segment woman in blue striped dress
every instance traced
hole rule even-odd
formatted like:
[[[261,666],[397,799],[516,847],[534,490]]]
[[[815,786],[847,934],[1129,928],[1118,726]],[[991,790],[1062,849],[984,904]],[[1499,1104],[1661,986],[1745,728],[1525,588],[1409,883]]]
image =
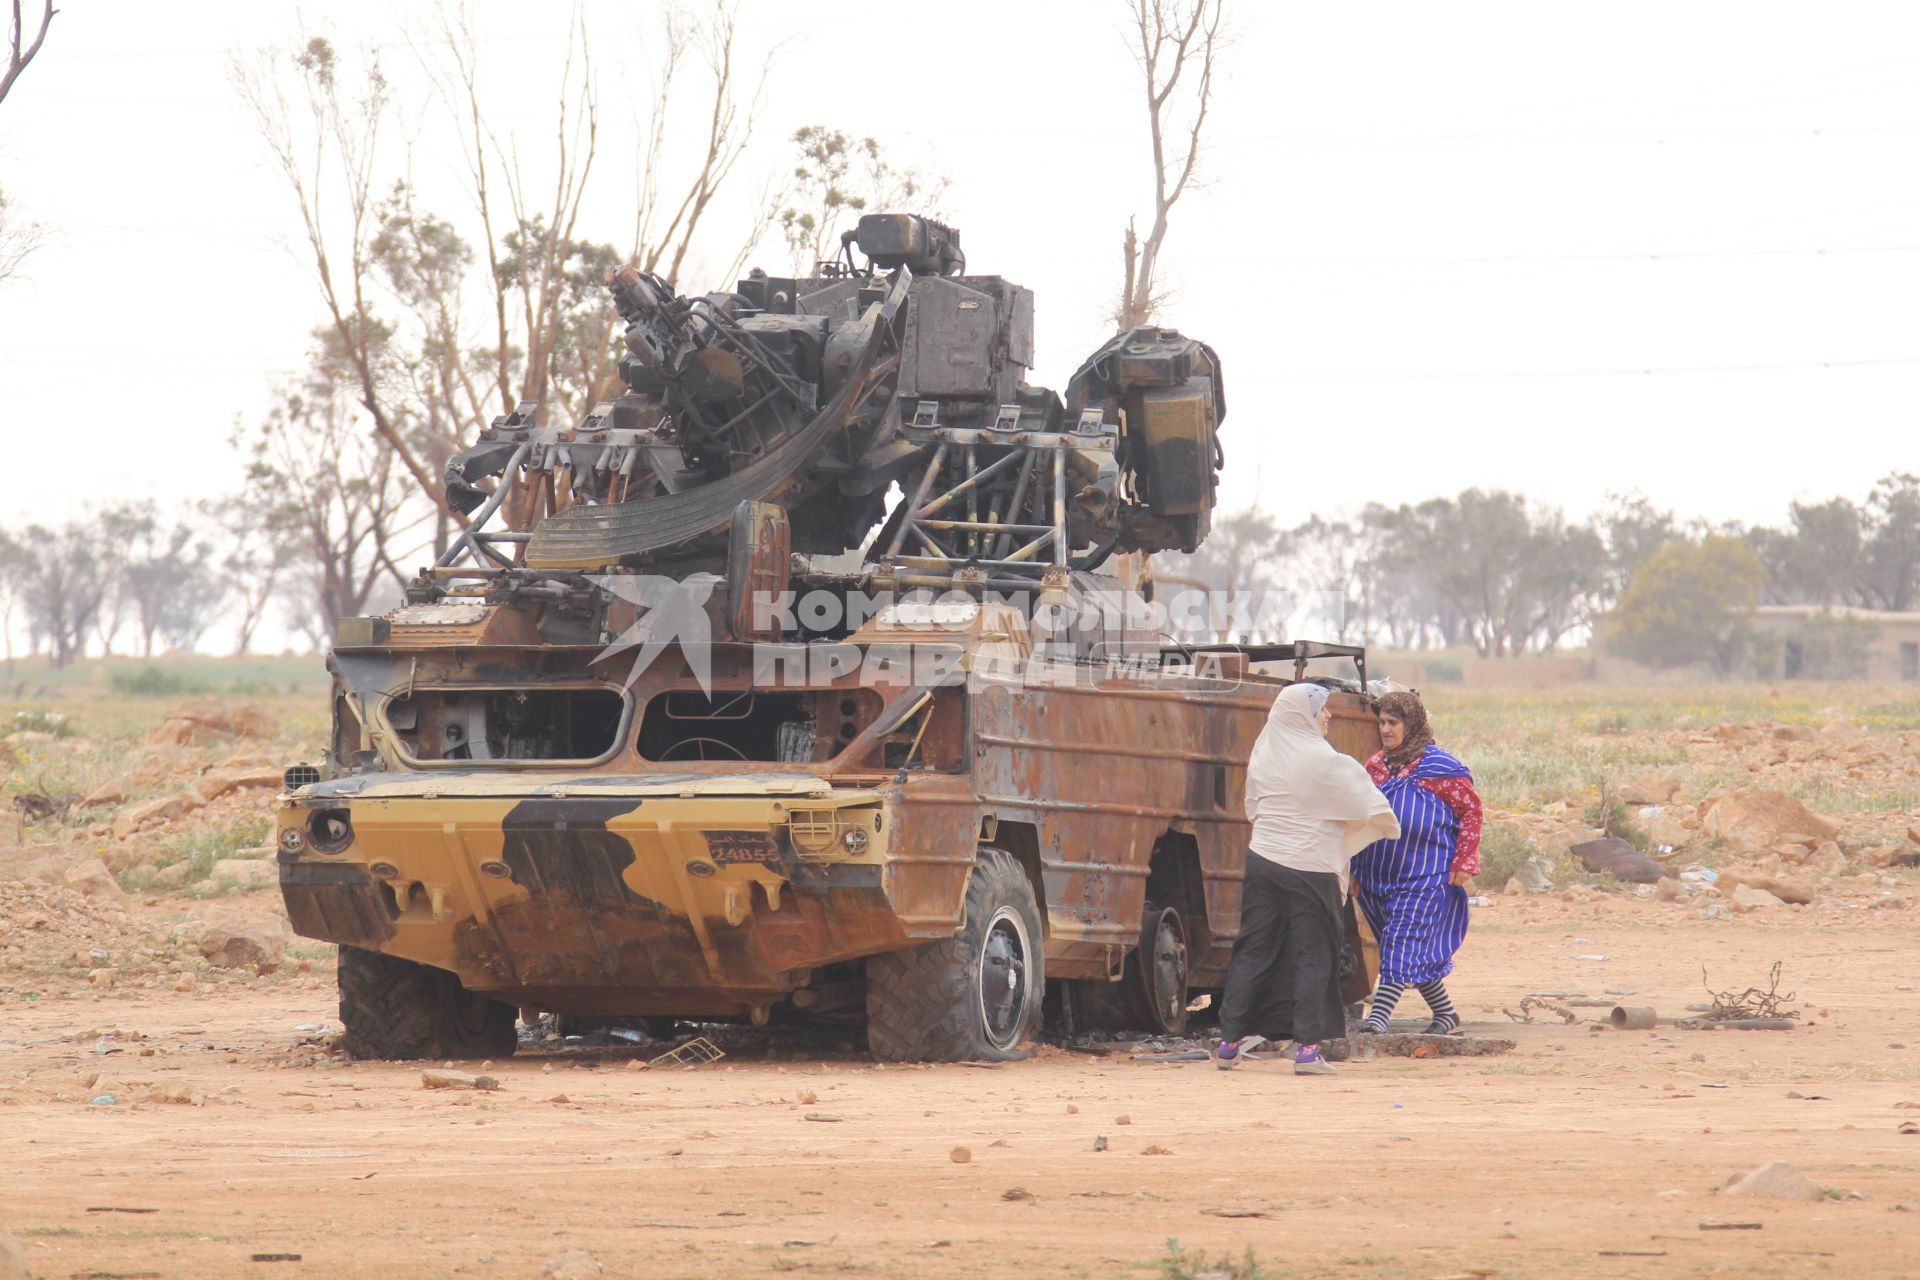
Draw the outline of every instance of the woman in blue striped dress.
[[[1414,692],[1397,692],[1383,696],[1376,704],[1384,749],[1367,761],[1367,770],[1385,796],[1400,825],[1400,836],[1368,845],[1352,862],[1357,899],[1379,943],[1379,978],[1362,1031],[1383,1034],[1398,998],[1409,985],[1419,990],[1433,1012],[1427,1034],[1454,1034],[1460,1022],[1443,982],[1468,929],[1467,885],[1477,872],[1482,812],[1468,767],[1435,743],[1424,707]]]

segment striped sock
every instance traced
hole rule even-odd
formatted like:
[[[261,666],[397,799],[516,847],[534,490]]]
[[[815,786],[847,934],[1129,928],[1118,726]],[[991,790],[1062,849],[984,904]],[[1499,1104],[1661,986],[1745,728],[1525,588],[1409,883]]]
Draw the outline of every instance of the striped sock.
[[[1429,1005],[1434,1017],[1429,1031],[1444,1033],[1459,1027],[1460,1020],[1442,981],[1435,979],[1418,986],[1418,990]]]
[[[1406,984],[1381,982],[1372,997],[1370,1012],[1361,1024],[1361,1031],[1372,1034],[1382,1034],[1386,1031],[1391,1013],[1406,988]]]

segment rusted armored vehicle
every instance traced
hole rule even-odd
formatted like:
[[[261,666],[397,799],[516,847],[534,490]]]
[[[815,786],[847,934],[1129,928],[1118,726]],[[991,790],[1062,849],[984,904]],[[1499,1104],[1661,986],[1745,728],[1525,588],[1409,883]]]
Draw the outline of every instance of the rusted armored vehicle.
[[[480,1057],[512,1053],[521,1012],[549,1011],[570,1019],[831,1019],[860,1024],[880,1059],[990,1059],[1014,1054],[1048,1012],[1075,1026],[1181,1030],[1194,995],[1220,984],[1239,921],[1245,761],[1278,687],[1261,664],[1335,656],[1365,659],[1347,648],[1167,645],[1140,596],[1098,570],[1110,556],[1198,546],[1212,511],[1224,401],[1219,362],[1206,346],[1159,327],[1123,333],[1085,363],[1062,396],[1024,381],[1032,356],[1032,294],[997,277],[966,275],[957,231],[913,216],[869,215],[812,278],[748,277],[734,291],[689,299],[630,269],[609,282],[627,326],[622,393],[573,426],[543,425],[525,404],[451,461],[447,490],[470,522],[391,614],[343,620],[333,655],[333,737],[321,766],[291,770],[277,825],[280,884],[296,932],[340,944],[340,1006],[349,1051],[369,1057]],[[1336,695],[1336,745],[1361,756],[1378,744],[1360,697]]]

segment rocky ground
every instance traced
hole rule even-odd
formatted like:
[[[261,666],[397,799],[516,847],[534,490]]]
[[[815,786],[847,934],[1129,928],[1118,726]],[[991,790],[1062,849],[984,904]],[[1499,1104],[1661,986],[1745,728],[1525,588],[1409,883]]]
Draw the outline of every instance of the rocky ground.
[[[827,1277],[1298,1275],[1372,1277],[1907,1276],[1920,1204],[1920,991],[1910,917],[1882,912],[1765,911],[1708,920],[1686,905],[1550,893],[1479,910],[1453,986],[1473,1031],[1514,1039],[1511,1054],[1349,1062],[1331,1079],[1294,1078],[1283,1065],[1156,1065],[1045,1048],[1031,1061],[998,1067],[879,1068],[847,1053],[792,1046],[668,1074],[633,1067],[658,1049],[531,1047],[485,1068],[498,1089],[427,1088],[421,1064],[343,1063],[328,1053],[334,1008],[323,966],[182,991],[121,986],[7,1001],[0,1041],[0,1215],[37,1277],[735,1276],[795,1272]],[[1615,1000],[1682,1015],[1715,987],[1763,986],[1776,959],[1795,1012],[1790,1032],[1614,1031],[1602,1025]],[[1722,1188],[1777,1161],[1792,1166],[1755,1179],[1752,1196]]]
[[[82,696],[0,733],[0,1212],[36,1276],[742,1275],[782,1271],[879,1276],[1256,1274],[1361,1276],[1904,1275],[1920,1185],[1920,1021],[1918,708],[1891,691],[1828,688],[1785,696],[1769,690],[1432,696],[1437,729],[1474,768],[1489,806],[1488,873],[1454,991],[1475,1030],[1515,1038],[1510,1055],[1352,1062],[1332,1081],[1296,1080],[1280,1068],[1149,1065],[1046,1048],[1027,1064],[882,1070],[830,1045],[776,1046],[671,1077],[630,1068],[653,1051],[544,1045],[491,1067],[499,1090],[424,1089],[419,1067],[346,1063],[333,1054],[332,949],[290,937],[271,880],[266,817],[284,764],[314,755],[317,697],[164,701]],[[1614,1031],[1600,1026],[1616,1001],[1686,1018],[1718,992],[1768,985],[1776,961],[1795,1013],[1791,1032]],[[1796,1166],[1757,1181],[1788,1196],[1733,1197],[1722,1184],[1777,1160]],[[1589,845],[1612,837],[1641,863],[1609,863]],[[1637,864],[1640,884],[1595,868]]]

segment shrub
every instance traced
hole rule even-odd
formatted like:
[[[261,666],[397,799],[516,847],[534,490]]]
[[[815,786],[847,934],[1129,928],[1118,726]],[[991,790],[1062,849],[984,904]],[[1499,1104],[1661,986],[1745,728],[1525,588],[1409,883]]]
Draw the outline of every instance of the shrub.
[[[73,736],[75,730],[70,717],[60,714],[39,710],[15,712],[8,726],[9,732],[36,732],[64,738]]]
[[[207,691],[204,684],[158,666],[147,664],[135,669],[116,669],[109,672],[109,684],[116,693],[135,696],[177,696],[203,693]]]
[[[1484,829],[1480,849],[1481,870],[1478,877],[1483,884],[1498,889],[1519,873],[1536,851],[1531,843],[1517,831],[1506,826],[1490,825]]]

